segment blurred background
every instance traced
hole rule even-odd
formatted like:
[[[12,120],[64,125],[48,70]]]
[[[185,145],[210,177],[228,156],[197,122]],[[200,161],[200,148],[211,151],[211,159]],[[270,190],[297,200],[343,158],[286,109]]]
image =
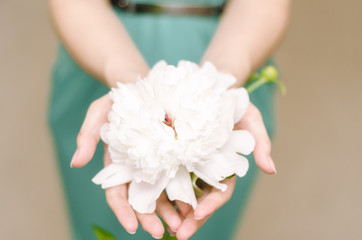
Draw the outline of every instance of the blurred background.
[[[247,209],[235,239],[297,240],[302,239],[362,239],[362,142],[362,73],[362,0],[335,1],[323,0],[301,0],[293,2],[289,31],[275,55],[289,92],[285,97],[278,97],[278,131],[274,140],[273,155],[278,171],[276,177],[261,174],[252,193]],[[56,40],[45,1],[12,1],[0,0],[0,190],[0,239],[22,239],[35,240],[48,239],[61,240],[68,239],[68,226],[62,190],[54,156],[52,143],[46,122],[46,114],[50,83],[49,77],[51,66],[55,56]]]

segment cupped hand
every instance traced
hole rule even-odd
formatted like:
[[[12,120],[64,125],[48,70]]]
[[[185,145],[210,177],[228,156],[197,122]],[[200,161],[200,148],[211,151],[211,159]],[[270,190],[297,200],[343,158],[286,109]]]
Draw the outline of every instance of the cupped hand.
[[[144,230],[152,235],[154,238],[159,239],[163,236],[164,232],[163,224],[156,214],[157,213],[173,231],[177,231],[181,223],[181,219],[174,207],[172,203],[168,201],[167,196],[163,192],[157,202],[156,213],[146,214],[142,214],[134,211],[128,202],[128,188],[129,184],[123,184],[118,186],[112,187],[105,190],[107,202],[119,221],[126,231],[132,234],[136,232],[139,222]],[[112,101],[110,98],[109,94],[108,94],[94,101],[90,106],[80,131],[77,138],[77,149],[71,161],[71,167],[78,168],[85,166],[92,158],[95,152],[98,143],[100,139],[100,130],[102,125],[107,122],[107,117],[112,105]],[[104,145],[104,162],[105,166],[111,163],[111,160],[107,149],[107,145]]]
[[[236,182],[236,178],[235,176],[222,182],[227,185],[227,190],[224,192],[212,187],[208,189],[204,189],[204,193],[201,198],[198,199],[198,207],[194,210],[187,204],[177,201],[181,215],[184,218],[181,225],[175,234],[179,240],[187,240],[202,226],[213,213],[227,202],[231,198]],[[250,102],[247,110],[241,121],[234,125],[234,129],[240,129],[247,130],[254,136],[256,144],[253,153],[255,161],[258,167],[266,173],[271,174],[276,174],[275,165],[270,155],[271,153],[271,143],[266,130],[260,111]]]
[[[130,233],[136,232],[139,221],[145,231],[150,233],[155,238],[161,238],[164,232],[164,228],[161,221],[156,214],[157,213],[165,222],[169,227],[170,234],[175,234],[179,240],[188,239],[198,230],[215,211],[223,205],[231,198],[235,185],[236,177],[222,181],[229,187],[225,192],[213,188],[205,189],[202,197],[198,199],[198,206],[194,211],[189,205],[179,201],[175,201],[178,206],[178,213],[175,209],[173,204],[163,192],[157,201],[156,213],[148,214],[141,214],[133,210],[128,201],[128,184],[125,184],[106,189],[106,196],[107,202],[115,214],[122,226]],[[98,143],[100,139],[100,129],[103,124],[107,122],[107,117],[112,105],[112,101],[108,94],[93,102],[89,108],[87,114],[77,138],[77,149],[72,159],[71,166],[77,168],[83,167],[91,160],[95,152]],[[275,174],[276,171],[274,163],[270,156],[271,150],[271,143],[264,125],[260,111],[251,103],[241,121],[234,125],[234,129],[246,129],[254,136],[256,143],[253,154],[258,167],[268,174]],[[104,162],[106,166],[111,163],[107,146],[105,146]]]

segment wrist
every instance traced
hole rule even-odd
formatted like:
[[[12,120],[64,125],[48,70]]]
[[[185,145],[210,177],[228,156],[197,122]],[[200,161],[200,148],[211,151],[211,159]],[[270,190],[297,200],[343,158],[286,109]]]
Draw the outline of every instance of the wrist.
[[[134,64],[130,62],[124,63],[126,62],[114,60],[110,60],[105,64],[104,71],[104,78],[105,84],[109,87],[116,87],[116,83],[118,82],[125,83],[133,83],[137,81],[137,79],[141,78],[146,77],[149,70],[149,69],[148,65],[144,62],[138,63],[139,64]]]
[[[250,61],[245,58],[246,59],[244,59],[230,63],[229,72],[235,77],[237,81],[236,82],[232,87],[232,88],[236,88],[241,87],[245,84],[250,75],[251,75],[252,69],[250,62]]]
[[[210,62],[214,64],[218,71],[229,74],[233,75],[236,79],[237,80],[235,84],[231,87],[234,88],[241,87],[246,81],[250,75],[252,70],[251,62],[249,61],[247,57],[238,59],[231,59],[219,57],[214,59],[210,58],[204,58],[201,63],[201,65],[205,62],[209,61]]]

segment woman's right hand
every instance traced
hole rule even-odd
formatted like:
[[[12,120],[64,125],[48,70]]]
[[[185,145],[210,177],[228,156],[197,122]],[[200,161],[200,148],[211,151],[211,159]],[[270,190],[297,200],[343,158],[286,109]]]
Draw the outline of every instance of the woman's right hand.
[[[106,198],[108,204],[125,230],[131,234],[135,233],[138,227],[138,223],[139,221],[145,231],[151,234],[154,238],[159,239],[163,236],[164,232],[163,224],[156,214],[157,213],[165,222],[173,232],[176,232],[181,224],[181,219],[174,206],[168,199],[164,192],[157,201],[156,213],[146,214],[142,214],[134,211],[128,202],[128,188],[129,184],[123,184],[118,186],[112,187],[105,190]],[[102,97],[94,101],[90,106],[80,131],[77,138],[77,149],[71,161],[71,167],[78,168],[85,166],[92,158],[95,152],[98,143],[100,139],[100,130],[102,125],[107,122],[107,117],[112,105],[112,101],[108,93]],[[104,145],[104,162],[105,166],[111,163],[110,155],[107,149],[107,145]]]

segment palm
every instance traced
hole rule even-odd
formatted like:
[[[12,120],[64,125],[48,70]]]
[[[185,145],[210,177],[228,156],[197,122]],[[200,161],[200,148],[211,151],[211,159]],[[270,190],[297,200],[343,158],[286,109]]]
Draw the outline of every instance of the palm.
[[[115,214],[122,226],[130,233],[136,232],[139,221],[143,229],[151,234],[154,238],[161,238],[164,232],[163,224],[156,214],[157,213],[165,222],[169,227],[170,232],[176,234],[179,240],[187,239],[193,235],[206,221],[214,212],[229,200],[232,195],[235,186],[236,176],[222,181],[228,186],[225,192],[219,190],[211,187],[204,189],[204,193],[198,200],[198,206],[194,211],[191,206],[180,201],[170,202],[164,192],[157,201],[156,213],[146,214],[142,214],[134,211],[128,202],[128,184],[124,184],[114,187],[109,188],[105,190],[107,202]],[[100,139],[100,130],[103,124],[107,122],[107,117],[112,105],[112,101],[108,94],[93,102],[89,108],[85,119],[77,139],[77,150],[72,159],[71,167],[82,167],[88,163],[93,157],[97,144]],[[251,102],[242,120],[233,127],[236,129],[246,129],[253,135],[256,141],[256,145],[254,151],[254,155],[256,163],[264,172],[271,174],[276,173],[274,164],[270,157],[271,146],[260,112]],[[111,163],[109,153],[105,144],[104,162],[105,166]],[[174,205],[179,206],[176,212]]]

